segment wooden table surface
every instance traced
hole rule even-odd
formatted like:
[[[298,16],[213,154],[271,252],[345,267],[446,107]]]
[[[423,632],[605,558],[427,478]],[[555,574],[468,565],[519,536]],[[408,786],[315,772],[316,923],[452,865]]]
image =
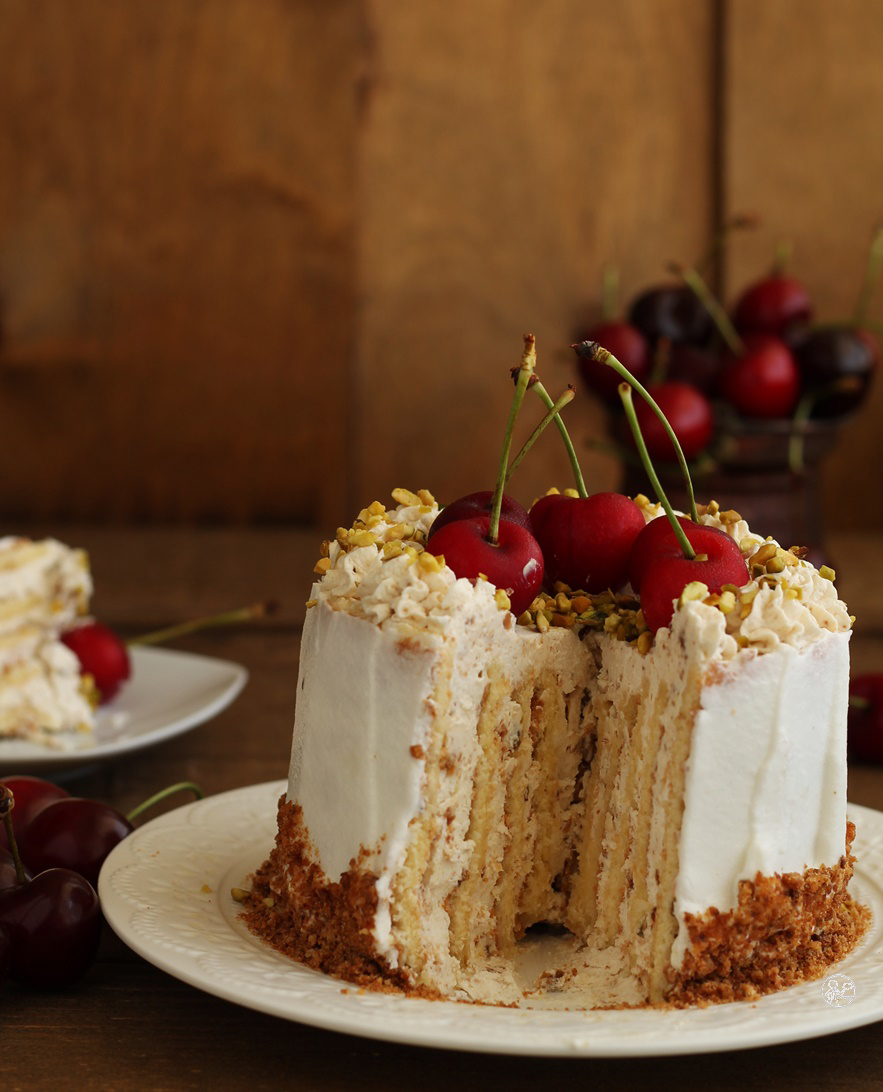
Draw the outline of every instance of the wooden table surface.
[[[504,1087],[515,1090],[566,1086],[742,1089],[746,1087],[872,1089],[883,1083],[883,1024],[789,1045],[706,1056],[632,1060],[532,1059],[406,1047],[314,1029],[227,1003],[182,983],[138,957],[107,929],[97,962],[78,986],[58,993],[36,993],[8,984],[0,993],[0,1086],[4,1089],[269,1089],[435,1089]],[[286,776],[294,702],[299,634],[317,544],[315,534],[295,531],[135,530],[65,527],[62,538],[89,548],[96,580],[95,614],[128,636],[175,621],[271,597],[282,604],[276,616],[241,628],[205,632],[177,642],[173,647],[234,660],[248,667],[251,679],[235,703],[215,719],[182,736],[117,762],[91,769],[64,783],[75,794],[100,797],[125,812],[157,789],[184,778],[196,781],[207,795]],[[859,617],[852,649],[854,671],[883,670],[883,590],[861,588],[861,574],[880,553],[883,539],[852,536],[834,540],[841,593]],[[851,800],[883,810],[883,767],[855,766],[850,771]]]

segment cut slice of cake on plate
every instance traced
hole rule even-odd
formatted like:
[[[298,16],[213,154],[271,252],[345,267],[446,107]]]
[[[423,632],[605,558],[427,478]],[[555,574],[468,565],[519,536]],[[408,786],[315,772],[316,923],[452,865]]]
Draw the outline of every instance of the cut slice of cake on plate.
[[[9,535],[0,539],[0,740],[22,740],[58,749],[71,749],[91,742],[94,723],[94,698],[87,680],[82,679],[79,660],[59,637],[86,615],[93,588],[86,552],[71,548],[52,538],[39,541]]]

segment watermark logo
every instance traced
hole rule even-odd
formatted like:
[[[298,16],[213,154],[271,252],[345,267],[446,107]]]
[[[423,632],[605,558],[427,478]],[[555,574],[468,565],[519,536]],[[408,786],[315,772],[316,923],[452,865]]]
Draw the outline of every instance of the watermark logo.
[[[855,984],[847,975],[840,973],[827,976],[822,985],[822,996],[826,1003],[833,1007],[845,1007],[855,1000]]]

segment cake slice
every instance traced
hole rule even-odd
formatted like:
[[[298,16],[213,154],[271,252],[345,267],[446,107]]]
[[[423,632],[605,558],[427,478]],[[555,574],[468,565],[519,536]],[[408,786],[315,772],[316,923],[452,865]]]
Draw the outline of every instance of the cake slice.
[[[77,656],[58,638],[87,613],[92,584],[87,555],[51,538],[39,541],[9,536],[0,539],[0,739],[18,739],[66,750],[89,743],[94,724],[94,703],[88,681],[83,681]]]
[[[830,579],[799,555],[753,533],[738,516],[708,505],[700,520],[731,535],[750,565],[749,583],[710,596],[702,584],[687,587],[669,626],[651,634],[634,595],[561,590],[539,596],[519,620],[510,613],[506,596],[488,582],[460,580],[425,544],[437,507],[429,493],[398,490],[393,511],[375,503],[330,543],[319,565],[303,635],[289,785],[280,803],[277,844],[256,876],[243,916],[254,932],[305,964],[353,982],[432,996],[510,1005],[590,1007],[704,1002],[749,998],[819,974],[856,944],[868,915],[848,894],[853,831],[846,818],[845,730],[851,620]],[[658,518],[660,509],[639,497],[646,519]]]

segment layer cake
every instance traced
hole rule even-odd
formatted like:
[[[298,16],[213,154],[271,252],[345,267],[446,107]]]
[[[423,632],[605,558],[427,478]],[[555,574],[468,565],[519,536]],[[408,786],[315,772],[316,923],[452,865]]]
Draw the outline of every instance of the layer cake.
[[[701,510],[701,521],[724,530],[739,544],[751,572],[749,583],[710,594],[703,584],[686,587],[669,626],[650,634],[633,594],[586,595],[564,588],[539,596],[519,620],[511,614],[506,594],[486,581],[467,582],[425,548],[437,507],[430,494],[397,490],[392,511],[375,502],[323,552],[304,628],[288,791],[280,802],[277,844],[256,877],[243,915],[252,929],[276,947],[312,967],[362,985],[493,1004],[582,1007],[699,1003],[749,998],[819,974],[856,944],[868,915],[848,894],[854,831],[846,816],[846,723],[851,619],[827,574],[712,504]],[[660,509],[639,497],[646,519],[659,518]]]

